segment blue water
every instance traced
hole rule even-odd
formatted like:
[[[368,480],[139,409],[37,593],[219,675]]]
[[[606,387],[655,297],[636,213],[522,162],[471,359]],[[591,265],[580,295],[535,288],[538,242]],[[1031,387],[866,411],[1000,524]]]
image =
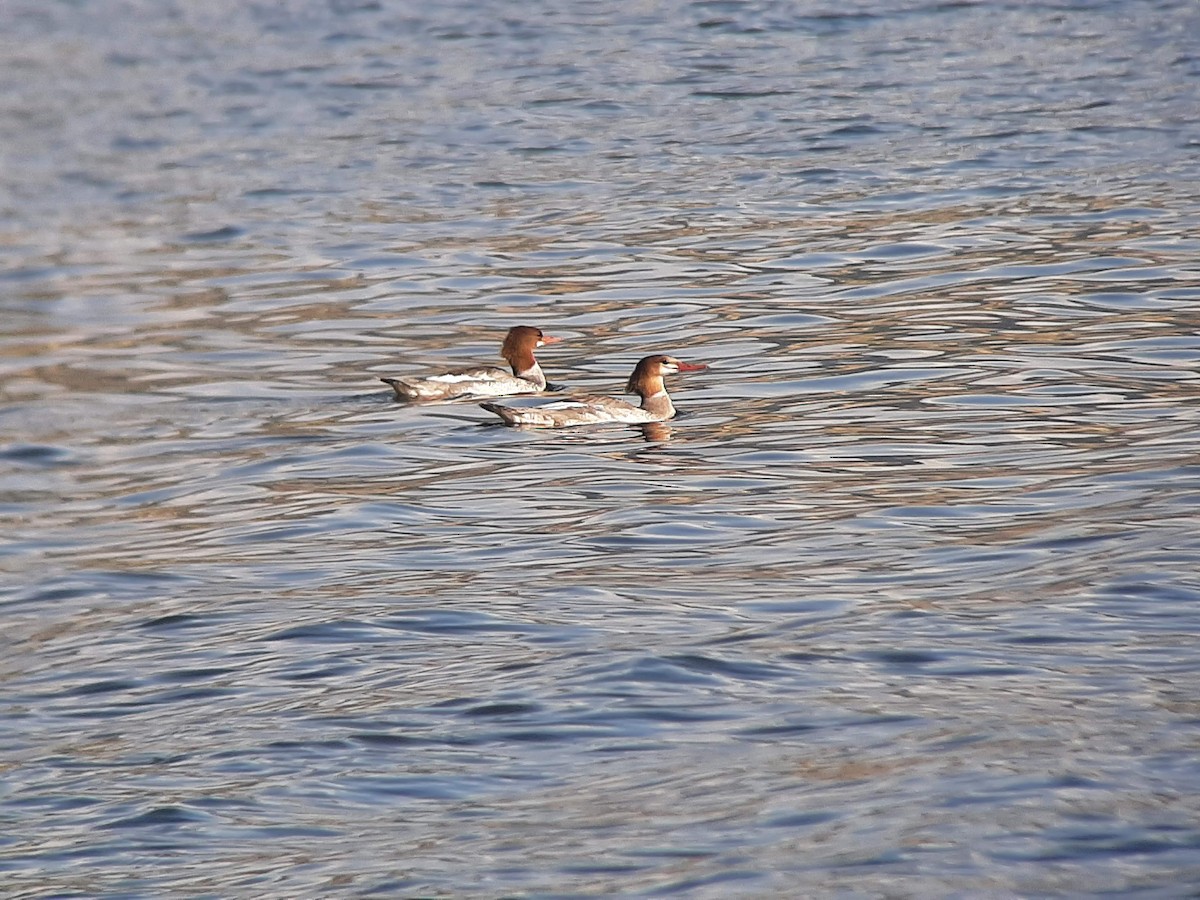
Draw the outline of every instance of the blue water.
[[[588,4],[6,2],[0,32],[0,893],[6,897],[819,896],[1193,896],[1200,884],[1200,451],[1200,7],[1193,3],[678,2],[617,8]],[[540,354],[552,383],[616,396],[637,358],[658,351],[712,366],[670,382],[680,417],[659,431],[610,426],[560,432],[501,428],[472,403],[404,407],[377,378],[494,358],[505,328],[525,322],[567,339]]]

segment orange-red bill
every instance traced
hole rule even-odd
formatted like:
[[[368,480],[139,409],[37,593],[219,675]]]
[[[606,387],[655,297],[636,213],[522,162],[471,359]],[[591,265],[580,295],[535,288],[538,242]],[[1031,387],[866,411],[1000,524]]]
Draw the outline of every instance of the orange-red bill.
[[[681,362],[678,363],[678,372],[693,372],[706,370],[709,366],[706,364],[696,364]]]

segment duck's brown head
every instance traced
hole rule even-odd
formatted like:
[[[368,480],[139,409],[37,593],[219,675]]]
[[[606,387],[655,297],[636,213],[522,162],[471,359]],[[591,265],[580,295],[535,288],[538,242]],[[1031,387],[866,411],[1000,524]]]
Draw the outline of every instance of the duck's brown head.
[[[637,364],[626,385],[625,393],[636,394],[644,398],[664,391],[663,379],[665,375],[690,372],[703,371],[709,367],[705,364],[697,364],[685,363],[671,356],[659,354],[645,357]]]
[[[560,342],[563,339],[546,335],[537,327],[521,325],[510,328],[503,343],[501,350],[501,355],[506,358],[518,352],[530,352],[542,346]]]
[[[511,364],[515,373],[526,371],[534,365],[534,350],[543,346],[560,342],[563,339],[546,335],[536,327],[522,325],[510,328],[501,348],[501,356]]]

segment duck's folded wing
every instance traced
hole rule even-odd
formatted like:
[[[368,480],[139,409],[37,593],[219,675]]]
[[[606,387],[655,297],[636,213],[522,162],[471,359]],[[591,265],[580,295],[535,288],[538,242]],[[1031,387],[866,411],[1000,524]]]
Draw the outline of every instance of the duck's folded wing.
[[[413,400],[446,400],[462,398],[501,396],[537,391],[537,387],[524,379],[519,378],[502,368],[491,366],[476,366],[428,376],[409,376],[381,379],[394,387],[398,398]]]
[[[646,414],[640,409],[622,401],[607,397],[581,397],[571,399],[557,400],[532,406],[515,407],[490,403],[480,404],[486,409],[497,414],[508,424],[531,425],[545,427],[564,427],[600,423],[629,423],[646,421]]]
[[[510,372],[502,368],[494,366],[479,366],[459,369],[427,377],[423,380],[440,383],[451,384],[458,384],[477,381],[482,382],[494,381],[506,378],[510,379],[514,377]]]

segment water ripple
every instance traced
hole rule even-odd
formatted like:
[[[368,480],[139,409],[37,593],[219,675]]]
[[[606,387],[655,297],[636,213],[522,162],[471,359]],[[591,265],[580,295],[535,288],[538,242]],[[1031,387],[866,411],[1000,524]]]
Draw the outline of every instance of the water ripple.
[[[1051,15],[1019,5],[908,2],[897,6],[694,2],[616,14],[586,6],[493,10],[455,3],[409,9],[340,0],[308,11],[215,2],[167,16],[151,5],[50,7],[17,0],[0,55],[0,249],[6,328],[0,339],[0,560],[8,746],[0,865],[13,895],[726,895],[989,894],[1169,893],[1196,881],[1197,566],[1198,204],[1192,4],[1064,4]],[[661,429],[513,430],[490,424],[474,404],[396,405],[377,377],[494,359],[502,331],[520,321],[568,338],[539,357],[556,387],[618,395],[638,357],[665,351],[712,365],[670,385],[682,415]]]

